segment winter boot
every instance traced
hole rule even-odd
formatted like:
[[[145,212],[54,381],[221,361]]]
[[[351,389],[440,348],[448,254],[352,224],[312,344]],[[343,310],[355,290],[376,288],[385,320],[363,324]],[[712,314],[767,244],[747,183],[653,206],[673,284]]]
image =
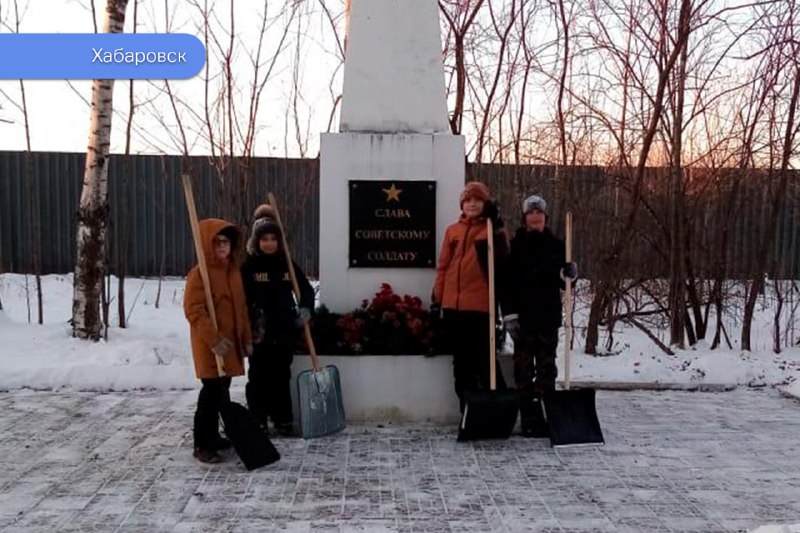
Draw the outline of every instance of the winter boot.
[[[549,438],[549,431],[540,399],[536,398],[537,399],[522,401],[520,406],[521,420],[521,433],[523,437],[530,438]]]
[[[214,450],[210,450],[198,448],[194,450],[193,456],[199,461],[203,463],[210,464],[215,464],[221,462],[221,457]]]

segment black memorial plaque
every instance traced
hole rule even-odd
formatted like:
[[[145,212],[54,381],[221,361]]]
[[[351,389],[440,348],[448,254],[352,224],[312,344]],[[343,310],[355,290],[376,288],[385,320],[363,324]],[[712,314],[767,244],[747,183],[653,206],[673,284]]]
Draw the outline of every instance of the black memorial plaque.
[[[435,268],[436,228],[435,224],[436,198],[436,181],[393,181],[349,180],[349,209],[350,213],[349,236],[349,266],[357,268]]]

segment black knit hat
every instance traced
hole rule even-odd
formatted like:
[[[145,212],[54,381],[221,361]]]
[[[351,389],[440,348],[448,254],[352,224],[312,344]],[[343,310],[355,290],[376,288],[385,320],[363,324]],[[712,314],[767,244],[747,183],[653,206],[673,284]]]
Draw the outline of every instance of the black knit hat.
[[[251,230],[251,234],[247,244],[247,253],[251,255],[257,255],[259,253],[259,240],[266,234],[271,234],[276,235],[278,239],[279,247],[281,246],[282,236],[280,226],[274,216],[274,212],[270,206],[263,204],[256,209],[254,213],[254,221]]]
[[[238,243],[240,234],[238,229],[234,226],[231,225],[224,228],[217,233],[217,235],[221,235],[227,237],[231,244],[231,249],[235,250]]]

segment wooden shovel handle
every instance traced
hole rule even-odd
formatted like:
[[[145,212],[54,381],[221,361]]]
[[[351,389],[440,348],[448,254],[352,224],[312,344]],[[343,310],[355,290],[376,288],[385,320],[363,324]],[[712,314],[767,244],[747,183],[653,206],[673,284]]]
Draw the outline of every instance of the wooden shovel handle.
[[[487,254],[489,293],[489,310],[490,368],[490,390],[494,391],[496,388],[496,335],[495,322],[496,318],[495,303],[495,276],[494,253],[494,238],[493,223],[488,217],[486,221],[487,231]]]
[[[572,333],[573,328],[572,319],[573,302],[572,293],[572,279],[565,279],[564,307],[565,309],[565,345],[564,349],[565,359],[565,390],[570,390],[571,349]],[[572,213],[568,211],[566,214],[565,245],[566,251],[565,258],[567,263],[572,262]]]
[[[183,174],[182,177],[183,188],[190,220],[190,224],[202,282],[206,299],[207,310],[215,332],[219,331],[211,290],[209,276],[204,252],[202,246],[199,225],[191,180],[188,174]],[[222,357],[214,353],[218,375],[223,378],[225,374]]]
[[[280,230],[282,245],[286,259],[288,271],[291,280],[292,288],[298,303],[301,301],[301,294],[294,269],[293,263],[286,236],[281,220],[277,203],[275,197],[272,193],[268,193],[268,203],[273,209],[276,221]],[[303,329],[305,339],[311,358],[312,367],[315,372],[319,372],[319,362],[308,321],[304,321]]]

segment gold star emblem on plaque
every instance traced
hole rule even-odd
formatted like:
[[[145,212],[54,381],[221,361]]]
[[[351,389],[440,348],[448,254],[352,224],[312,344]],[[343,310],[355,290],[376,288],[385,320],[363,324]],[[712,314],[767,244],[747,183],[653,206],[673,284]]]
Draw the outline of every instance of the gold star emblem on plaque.
[[[382,189],[383,192],[387,194],[387,202],[391,201],[395,201],[400,202],[399,194],[404,190],[396,188],[395,184],[393,182],[389,189]]]

